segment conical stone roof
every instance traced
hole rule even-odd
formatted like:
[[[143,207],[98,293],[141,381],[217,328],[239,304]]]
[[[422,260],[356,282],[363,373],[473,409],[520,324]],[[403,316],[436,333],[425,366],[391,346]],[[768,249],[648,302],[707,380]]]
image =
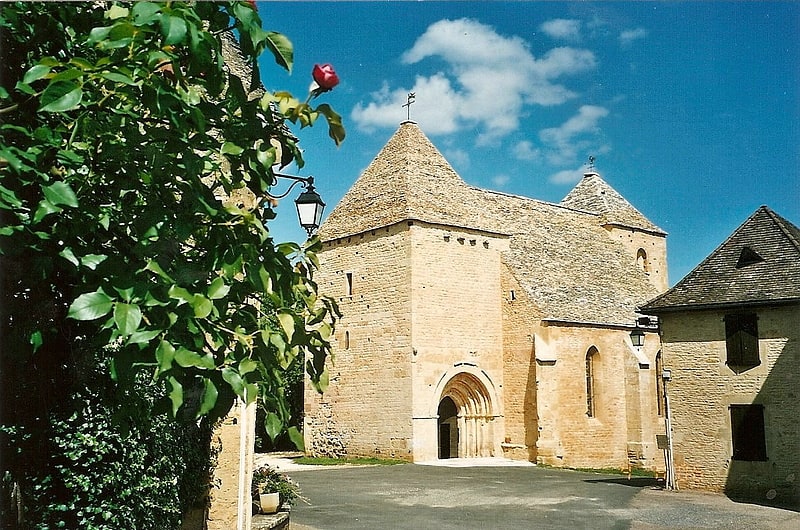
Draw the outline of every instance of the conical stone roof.
[[[599,213],[524,197],[476,188],[465,183],[415,123],[404,122],[335,208],[319,230],[320,238],[325,242],[409,220],[416,220],[450,227],[477,230],[510,237],[509,250],[504,253],[503,260],[537,306],[541,309],[543,318],[557,321],[628,325],[636,319],[635,308],[659,293],[621,244],[608,236]]]
[[[406,121],[399,128],[338,204],[323,224],[319,231],[321,239],[328,240],[346,236],[389,225],[405,220],[418,220],[441,224],[456,224],[463,220],[463,212],[453,208],[454,197],[469,194],[472,188],[466,184],[414,122]]]
[[[595,172],[588,172],[561,202],[562,205],[600,214],[607,223],[639,228],[654,232],[665,233],[651,222]]]

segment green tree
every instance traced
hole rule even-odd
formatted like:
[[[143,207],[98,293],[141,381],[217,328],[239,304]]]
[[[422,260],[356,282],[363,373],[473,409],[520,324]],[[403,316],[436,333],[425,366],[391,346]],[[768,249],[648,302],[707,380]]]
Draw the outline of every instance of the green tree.
[[[149,3],[115,4],[56,3],[3,4],[0,10],[0,264],[2,283],[0,306],[2,425],[15,436],[2,438],[4,484],[24,485],[26,463],[14,441],[46,432],[49,418],[82,389],[96,386],[96,366],[106,367],[120,397],[145,381],[162,387],[163,399],[153,405],[151,413],[168,412],[178,419],[211,421],[226,414],[237,396],[250,403],[260,397],[267,409],[266,428],[272,438],[283,432],[291,416],[283,391],[286,368],[297,358],[305,358],[305,370],[320,391],[326,386],[325,362],[336,312],[335,304],[318,294],[313,278],[318,242],[275,244],[266,225],[274,217],[267,193],[276,182],[273,167],[304,163],[289,122],[305,128],[324,115],[331,138],[338,144],[345,137],[340,118],[329,105],[310,106],[309,101],[326,90],[317,88],[303,103],[286,92],[251,92],[259,86],[258,55],[268,50],[281,68],[292,69],[292,46],[284,36],[264,30],[254,5],[247,2]],[[226,63],[225,41],[235,34],[242,57],[254,74],[246,80]],[[135,400],[118,399],[113,411],[118,423],[142,415]],[[302,438],[295,427],[287,433],[298,445]]]

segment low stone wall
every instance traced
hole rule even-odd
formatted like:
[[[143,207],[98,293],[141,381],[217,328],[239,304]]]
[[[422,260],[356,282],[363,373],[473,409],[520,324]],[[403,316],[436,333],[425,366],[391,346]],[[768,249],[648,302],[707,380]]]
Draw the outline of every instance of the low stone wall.
[[[274,514],[265,515],[261,514],[253,515],[251,530],[280,530],[289,528],[290,512],[282,510]]]

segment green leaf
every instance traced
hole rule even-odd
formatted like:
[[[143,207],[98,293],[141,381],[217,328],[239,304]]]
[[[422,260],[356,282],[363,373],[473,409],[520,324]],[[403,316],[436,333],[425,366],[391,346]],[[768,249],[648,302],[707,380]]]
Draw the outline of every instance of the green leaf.
[[[235,393],[239,396],[243,396],[245,391],[245,384],[239,373],[231,367],[224,367],[221,372],[223,378],[231,387]]]
[[[241,375],[245,375],[256,370],[258,366],[256,362],[249,358],[244,358],[239,364],[239,372]]]
[[[316,110],[324,115],[329,125],[329,135],[334,141],[337,146],[341,144],[345,138],[346,134],[345,130],[342,124],[341,116],[333,110],[331,106],[327,104],[320,104]]]
[[[91,30],[88,41],[88,44],[95,44],[106,39],[111,31],[111,25],[106,27],[96,27]]]
[[[114,20],[127,17],[129,13],[128,9],[115,4],[111,6],[111,8],[105,13],[105,17],[111,20]]]
[[[293,64],[293,46],[290,40],[282,34],[275,32],[267,32],[265,39],[267,47],[273,55],[277,63],[288,71],[291,72]]]
[[[304,438],[301,432],[294,426],[292,426],[287,429],[287,433],[290,440],[295,446],[298,451],[305,452]]]
[[[101,317],[107,314],[112,310],[113,304],[112,299],[101,290],[95,292],[82,294],[71,304],[68,313],[68,318],[84,321],[93,320]]]
[[[164,372],[170,370],[175,356],[175,349],[169,342],[162,340],[156,350],[156,358],[159,363],[159,372]]]
[[[44,198],[39,204],[37,210],[34,215],[34,222],[37,223],[49,214],[61,212],[63,210],[59,207],[54,205],[49,201]]]
[[[190,300],[190,304],[194,310],[194,314],[196,318],[205,318],[209,316],[213,310],[213,303],[209,299],[204,296],[199,294],[195,294]]]
[[[41,106],[39,110],[43,112],[63,112],[77,108],[82,99],[83,93],[81,86],[69,81],[57,81],[49,84],[42,94],[40,101]]]
[[[225,284],[223,277],[218,277],[214,280],[213,280],[208,289],[207,297],[213,300],[224,298],[228,294],[230,290],[230,286]]]
[[[286,336],[289,343],[291,343],[294,334],[295,328],[295,323],[293,315],[284,312],[277,315],[279,322]]]
[[[127,75],[116,72],[104,72],[100,74],[100,78],[101,77],[116,83],[120,83],[126,85],[136,85],[136,82]]]
[[[88,254],[80,259],[81,265],[90,269],[91,270],[95,270],[97,266],[109,257],[105,255],[93,254]]]
[[[78,206],[78,201],[77,196],[68,183],[61,181],[56,181],[51,185],[43,188],[42,190],[47,200],[54,205],[63,205],[75,208]]]
[[[80,263],[78,258],[74,254],[71,248],[67,247],[58,254],[63,257],[72,263],[77,267]]]
[[[179,347],[175,354],[174,359],[177,364],[185,368],[188,367],[194,367],[206,369],[214,369],[215,365],[213,357],[210,354],[202,355],[182,347]]]
[[[142,315],[141,310],[138,305],[118,302],[115,306],[114,311],[114,319],[121,335],[128,336],[138,329],[142,319]]]
[[[146,344],[163,332],[160,330],[143,330],[133,332],[127,341],[127,344]]]
[[[200,417],[205,415],[213,409],[216,404],[218,396],[218,390],[211,379],[206,378],[204,381],[204,389],[199,410],[198,411],[196,417]]]
[[[153,272],[163,279],[164,279],[174,284],[174,281],[162,268],[155,260],[151,260],[146,265],[143,270],[147,270]]]
[[[283,423],[279,417],[273,412],[268,412],[266,416],[264,425],[267,433],[273,441],[282,432],[283,428]]]
[[[31,334],[29,341],[33,348],[34,353],[40,348],[43,343],[42,332],[38,330]]]
[[[237,156],[244,152],[244,148],[241,147],[232,142],[227,141],[222,145],[221,152],[223,154],[227,154]]]
[[[162,35],[165,37],[164,44],[176,44],[182,42],[185,38],[187,31],[186,21],[181,18],[174,16],[162,16],[160,21]]]
[[[29,69],[25,74],[22,81],[23,83],[28,84],[43,78],[50,73],[51,69],[50,67],[41,64],[37,64]]]
[[[143,2],[135,2],[132,8],[133,22],[135,26],[142,26],[149,25],[160,17],[160,12],[161,6],[155,3],[141,1]]]
[[[173,416],[177,416],[177,413],[183,403],[183,386],[173,377],[171,376],[167,379],[170,387],[169,398],[172,403],[172,410]]]

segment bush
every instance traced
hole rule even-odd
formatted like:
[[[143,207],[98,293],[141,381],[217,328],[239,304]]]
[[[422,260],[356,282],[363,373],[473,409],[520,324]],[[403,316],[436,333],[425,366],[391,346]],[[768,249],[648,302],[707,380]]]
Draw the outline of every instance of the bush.
[[[16,458],[29,464],[38,460],[38,466],[25,465],[28,474],[19,485],[25,507],[23,528],[154,529],[179,528],[184,513],[195,506],[204,506],[207,501],[211,468],[210,442],[211,427],[203,423],[180,423],[163,414],[147,418],[158,401],[160,387],[141,382],[129,391],[118,394],[107,388],[93,394],[83,390],[73,396],[62,410],[51,414],[48,428],[36,435],[19,428],[3,428],[3,434],[18,448]],[[126,408],[136,407],[140,415],[134,423],[121,414],[123,403]],[[12,514],[6,509],[3,518]]]

